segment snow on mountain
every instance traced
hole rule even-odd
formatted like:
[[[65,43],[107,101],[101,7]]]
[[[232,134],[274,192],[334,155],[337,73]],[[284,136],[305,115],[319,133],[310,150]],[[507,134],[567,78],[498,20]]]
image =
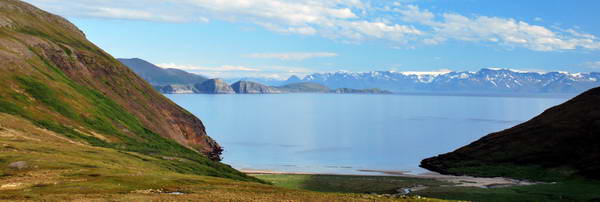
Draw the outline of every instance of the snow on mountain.
[[[371,88],[377,88],[397,92],[459,92],[482,93],[578,93],[594,87],[600,86],[600,73],[595,72],[589,73],[551,72],[546,73],[542,72],[533,72],[501,68],[485,68],[475,72],[462,71],[410,72],[380,71],[362,72],[353,72],[341,71],[329,73],[319,73],[311,74],[299,80],[302,82],[311,82],[318,83],[333,88],[354,88],[358,89]],[[298,77],[293,79],[298,82]]]

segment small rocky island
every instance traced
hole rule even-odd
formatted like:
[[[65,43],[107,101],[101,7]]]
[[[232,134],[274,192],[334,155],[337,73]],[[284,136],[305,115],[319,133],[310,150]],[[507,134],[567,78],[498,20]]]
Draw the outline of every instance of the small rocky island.
[[[283,91],[279,90],[276,88],[270,87],[256,82],[248,81],[239,81],[231,85],[231,87],[236,93],[241,94],[272,94],[283,93]]]
[[[209,79],[209,80],[196,84],[193,85],[193,91],[194,93],[205,94],[235,94],[236,92],[225,81],[221,79]],[[171,92],[162,92],[165,93],[173,93]]]

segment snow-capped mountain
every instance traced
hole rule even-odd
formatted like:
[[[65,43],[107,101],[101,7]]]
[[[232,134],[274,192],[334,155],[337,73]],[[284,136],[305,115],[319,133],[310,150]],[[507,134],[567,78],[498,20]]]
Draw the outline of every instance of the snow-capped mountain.
[[[333,88],[354,88],[358,89],[375,88],[397,92],[453,92],[476,93],[579,93],[594,87],[600,86],[600,73],[596,72],[588,73],[548,72],[550,73],[528,72],[508,69],[492,68],[486,68],[475,72],[462,71],[462,72],[451,71],[439,72],[396,72],[392,71],[354,72],[314,73],[299,80],[302,82],[311,82],[318,83]],[[294,81],[298,78],[292,78]]]

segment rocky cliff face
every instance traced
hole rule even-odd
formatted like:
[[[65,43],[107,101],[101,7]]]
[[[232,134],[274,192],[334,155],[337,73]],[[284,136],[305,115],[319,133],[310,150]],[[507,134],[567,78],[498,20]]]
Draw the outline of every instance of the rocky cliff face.
[[[175,104],[156,91],[147,83],[111,56],[87,40],[82,32],[65,19],[40,10],[26,3],[14,0],[1,0],[0,5],[0,75],[3,82],[0,94],[1,101],[17,107],[16,112],[49,128],[61,126],[73,128],[88,129],[90,133],[121,134],[119,142],[125,139],[147,138],[140,133],[156,134],[202,153],[214,160],[219,160],[219,155],[222,150],[220,146],[206,134],[204,126],[198,118]]]
[[[530,172],[539,167],[544,172],[552,172],[558,175],[569,176],[574,175],[600,179],[600,88],[595,88],[584,93],[563,104],[551,108],[531,120],[509,129],[488,135],[476,141],[453,152],[426,159],[421,162],[421,167],[441,173],[463,175],[461,174],[488,176],[503,176],[527,178],[532,176],[518,176],[522,173],[528,173],[532,175],[538,175],[542,172]]]
[[[196,91],[195,93],[214,94],[235,94],[235,92],[224,80],[220,79],[210,79],[206,81],[198,84],[195,84],[194,87]]]
[[[281,91],[259,83],[248,81],[239,81],[231,85],[232,89],[237,93],[240,94],[269,94],[282,93],[282,91]]]

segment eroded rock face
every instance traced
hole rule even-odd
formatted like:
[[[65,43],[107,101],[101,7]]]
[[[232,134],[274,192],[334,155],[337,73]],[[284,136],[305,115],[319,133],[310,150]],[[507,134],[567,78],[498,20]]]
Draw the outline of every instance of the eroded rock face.
[[[512,128],[499,132],[490,134],[468,145],[449,153],[426,159],[421,162],[421,167],[434,171],[446,174],[469,175],[479,175],[472,171],[487,166],[536,166],[550,170],[557,169],[566,169],[573,172],[570,174],[600,179],[600,112],[600,88],[594,88],[560,105],[550,108],[538,116],[526,122]]]
[[[194,85],[195,89],[195,93],[214,94],[235,94],[235,92],[224,80],[220,79],[210,79],[206,81],[198,84]]]
[[[270,94],[281,93],[281,91],[259,83],[248,81],[239,81],[231,85],[231,87],[236,93],[241,94]]]

